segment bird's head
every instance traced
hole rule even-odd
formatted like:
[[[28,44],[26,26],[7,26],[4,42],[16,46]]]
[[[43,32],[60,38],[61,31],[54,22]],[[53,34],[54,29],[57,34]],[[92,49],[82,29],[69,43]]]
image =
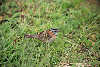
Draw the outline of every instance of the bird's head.
[[[50,31],[52,31],[56,36],[59,31],[57,28],[51,28]]]

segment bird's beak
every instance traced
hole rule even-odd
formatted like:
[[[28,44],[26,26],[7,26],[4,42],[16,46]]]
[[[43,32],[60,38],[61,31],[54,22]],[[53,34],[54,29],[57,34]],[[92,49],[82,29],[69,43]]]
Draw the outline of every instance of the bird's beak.
[[[57,30],[57,32],[60,32],[60,30]]]

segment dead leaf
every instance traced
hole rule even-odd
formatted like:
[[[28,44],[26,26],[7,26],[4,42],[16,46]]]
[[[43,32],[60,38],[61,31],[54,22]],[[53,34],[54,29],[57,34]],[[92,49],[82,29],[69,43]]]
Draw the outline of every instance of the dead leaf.
[[[0,16],[0,21],[4,20],[3,19],[3,16]]]

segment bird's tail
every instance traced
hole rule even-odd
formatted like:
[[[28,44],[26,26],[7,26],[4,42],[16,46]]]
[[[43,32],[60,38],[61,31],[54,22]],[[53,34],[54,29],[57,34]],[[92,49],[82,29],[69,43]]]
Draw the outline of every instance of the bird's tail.
[[[27,34],[24,36],[27,38],[38,38],[37,35],[33,35]]]

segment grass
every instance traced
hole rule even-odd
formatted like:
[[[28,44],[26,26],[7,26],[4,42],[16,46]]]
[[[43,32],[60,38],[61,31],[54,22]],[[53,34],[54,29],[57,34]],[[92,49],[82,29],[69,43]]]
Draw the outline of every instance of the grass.
[[[64,63],[87,63],[92,65],[92,66],[96,65],[99,67],[100,60],[99,62],[98,60],[96,59],[100,57],[100,45],[99,47],[100,41],[100,28],[99,30],[100,24],[100,14],[95,11],[96,9],[97,8],[91,9],[91,6],[86,2],[88,1],[76,0],[75,1],[69,0],[38,0],[40,1],[34,0],[15,0],[13,1],[9,0],[5,0],[1,3],[3,4],[0,6],[1,11],[0,12],[0,17],[2,17],[2,19],[0,21],[0,66],[3,67],[48,67],[57,67]],[[49,29],[50,28],[57,28],[62,32],[59,32],[59,33],[56,40],[53,43],[49,44],[42,43],[42,42],[36,39],[30,39],[24,38],[24,35],[27,34],[34,34],[41,31]]]

